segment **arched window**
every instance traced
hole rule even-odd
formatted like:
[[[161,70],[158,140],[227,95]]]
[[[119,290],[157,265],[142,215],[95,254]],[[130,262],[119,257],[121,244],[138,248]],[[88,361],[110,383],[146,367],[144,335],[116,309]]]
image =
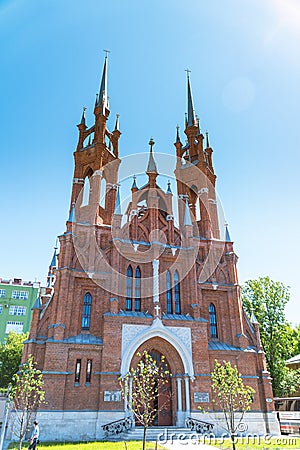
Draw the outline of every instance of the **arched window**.
[[[89,330],[90,328],[91,309],[92,301],[92,297],[90,293],[86,293],[84,297],[84,301],[82,317],[82,329],[85,330]]]
[[[141,272],[139,267],[137,267],[135,273],[135,299],[134,310],[139,312],[140,310],[141,312]]]
[[[209,306],[209,312],[210,330],[210,334],[211,338],[216,338],[218,337],[217,328],[217,324],[216,311],[215,307],[213,303],[212,302]]]
[[[82,201],[81,206],[86,206],[89,204],[90,190],[90,183],[89,178],[90,177],[86,176],[84,182],[83,193],[82,197]]]
[[[127,276],[126,281],[126,309],[127,311],[131,311],[132,309],[132,293],[133,275],[133,271],[131,266],[130,265],[127,269],[126,276]]]
[[[180,291],[179,276],[177,271],[175,271],[174,276],[174,290],[175,308],[175,314],[181,314],[181,308]]]
[[[167,314],[171,314],[173,313],[172,296],[172,288],[171,279],[171,275],[169,271],[167,271],[166,276],[166,308]]]

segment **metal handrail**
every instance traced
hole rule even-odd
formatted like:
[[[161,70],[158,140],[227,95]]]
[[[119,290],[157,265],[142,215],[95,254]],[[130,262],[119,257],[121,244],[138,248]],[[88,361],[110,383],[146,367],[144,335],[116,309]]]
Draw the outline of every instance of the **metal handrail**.
[[[214,425],[215,424],[211,423],[197,419],[190,417],[189,416],[186,420],[186,427],[190,429],[192,430],[190,431],[195,431],[198,433],[203,433],[211,431],[213,429]]]

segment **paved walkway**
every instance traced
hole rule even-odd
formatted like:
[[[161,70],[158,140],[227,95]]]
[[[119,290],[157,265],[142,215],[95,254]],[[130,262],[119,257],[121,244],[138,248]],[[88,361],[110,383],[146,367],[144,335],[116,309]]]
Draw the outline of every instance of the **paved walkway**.
[[[192,439],[188,439],[184,440],[170,440],[165,443],[166,442],[160,442],[160,444],[170,450],[190,450],[194,449],[209,450],[217,449],[219,447],[217,447],[210,445],[205,444]]]

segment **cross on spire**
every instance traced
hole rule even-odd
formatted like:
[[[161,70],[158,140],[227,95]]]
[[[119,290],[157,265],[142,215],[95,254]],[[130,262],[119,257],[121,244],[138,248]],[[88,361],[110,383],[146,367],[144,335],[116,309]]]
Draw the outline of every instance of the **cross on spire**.
[[[184,70],[187,72],[187,77],[189,77],[189,75],[191,72],[191,70],[187,68],[187,69]]]
[[[109,56],[107,55],[111,52],[110,51],[105,49],[103,50],[106,54],[106,58]]]

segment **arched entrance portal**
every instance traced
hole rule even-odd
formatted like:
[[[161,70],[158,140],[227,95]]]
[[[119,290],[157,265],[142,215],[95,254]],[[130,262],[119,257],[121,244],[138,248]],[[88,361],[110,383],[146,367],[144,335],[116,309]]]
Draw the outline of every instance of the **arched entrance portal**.
[[[130,365],[132,367],[136,367],[140,359],[140,355],[145,351],[151,354],[152,358],[159,363],[163,354],[165,358],[165,368],[170,371],[171,375],[167,384],[159,388],[158,397],[154,406],[158,411],[153,424],[157,426],[170,426],[178,424],[178,412],[181,412],[182,404],[182,392],[180,386],[180,392],[178,389],[179,384],[178,381],[184,373],[184,367],[181,359],[177,351],[170,343],[163,339],[158,337],[155,337],[145,342],[138,348],[137,348]]]

